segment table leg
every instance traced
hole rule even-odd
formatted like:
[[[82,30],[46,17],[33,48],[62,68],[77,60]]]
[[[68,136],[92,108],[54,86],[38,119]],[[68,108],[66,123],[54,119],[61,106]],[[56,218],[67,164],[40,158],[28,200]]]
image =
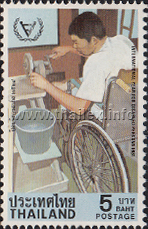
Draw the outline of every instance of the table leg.
[[[31,108],[36,108],[36,104],[34,99],[30,99],[29,101],[31,106]]]
[[[40,108],[45,109],[45,105],[43,99],[44,98],[36,98],[38,105]]]
[[[59,182],[63,180],[63,178],[62,173],[60,169],[59,162],[57,159],[55,159],[52,164],[52,166],[56,172],[57,174],[57,181],[59,181]]]

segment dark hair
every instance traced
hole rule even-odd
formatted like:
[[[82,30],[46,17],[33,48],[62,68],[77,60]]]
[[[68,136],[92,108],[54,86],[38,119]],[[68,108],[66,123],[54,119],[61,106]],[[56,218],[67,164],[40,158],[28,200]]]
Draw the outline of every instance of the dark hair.
[[[86,39],[89,43],[90,41],[92,36],[94,36],[100,39],[101,39],[106,36],[106,32],[102,22],[98,16],[92,12],[84,12],[75,18],[71,23],[69,27],[69,32],[68,30],[69,35],[76,35],[80,38],[82,39]]]

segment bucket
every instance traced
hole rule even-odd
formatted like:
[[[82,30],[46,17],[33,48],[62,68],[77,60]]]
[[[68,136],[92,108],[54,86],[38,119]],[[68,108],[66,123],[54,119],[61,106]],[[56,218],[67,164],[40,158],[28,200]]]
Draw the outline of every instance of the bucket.
[[[50,148],[51,140],[53,133],[54,126],[56,119],[54,115],[49,111],[45,109],[37,108],[29,108],[31,109],[26,109],[18,113],[15,118],[16,123],[15,121],[16,130],[20,144],[21,147],[24,152],[28,154],[40,154],[45,152]]]

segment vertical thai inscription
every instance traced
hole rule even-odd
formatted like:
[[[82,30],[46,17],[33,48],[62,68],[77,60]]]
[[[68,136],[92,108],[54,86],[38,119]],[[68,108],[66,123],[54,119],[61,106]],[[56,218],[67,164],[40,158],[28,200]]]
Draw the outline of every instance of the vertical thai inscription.
[[[136,147],[135,134],[135,120],[136,116],[135,118],[136,112],[136,89],[135,85],[136,69],[136,47],[134,46],[132,46],[131,50],[132,64],[132,68],[131,85],[132,90],[131,97],[131,110],[132,116],[131,123],[132,121],[131,135],[132,139],[131,137],[131,155],[134,156],[135,156]]]
[[[11,79],[11,84],[12,82],[11,87],[11,94],[10,98],[11,106],[11,119],[10,117],[11,121],[11,131],[15,131],[15,117],[16,113],[15,106],[15,93],[16,89],[15,80],[13,79]]]

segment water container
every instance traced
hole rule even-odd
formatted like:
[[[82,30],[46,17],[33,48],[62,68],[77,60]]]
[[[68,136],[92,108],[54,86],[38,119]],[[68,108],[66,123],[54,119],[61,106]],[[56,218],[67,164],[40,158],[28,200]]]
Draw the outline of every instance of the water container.
[[[45,152],[50,148],[51,140],[53,133],[54,126],[56,119],[54,115],[49,111],[45,109],[37,108],[29,108],[31,109],[26,109],[18,113],[15,118],[16,123],[15,121],[16,130],[21,147],[24,152],[28,154],[40,154]]]

